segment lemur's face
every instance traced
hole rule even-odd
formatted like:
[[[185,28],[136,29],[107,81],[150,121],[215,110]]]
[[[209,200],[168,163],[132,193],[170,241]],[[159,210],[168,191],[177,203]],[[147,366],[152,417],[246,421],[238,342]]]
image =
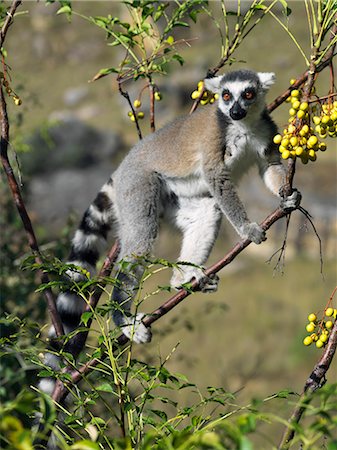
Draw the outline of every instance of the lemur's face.
[[[265,107],[265,94],[273,82],[275,77],[273,73],[258,73],[248,70],[237,70],[239,71],[230,72],[222,76],[213,78],[205,79],[205,85],[207,89],[219,95],[218,106],[224,115],[235,121],[238,121],[250,116],[256,117],[259,114],[261,114]]]
[[[219,106],[224,114],[234,120],[240,120],[246,117],[253,105],[259,101],[258,90],[258,86],[253,81],[245,81],[241,82],[235,81],[237,82],[228,82],[221,85],[221,96],[219,99]]]

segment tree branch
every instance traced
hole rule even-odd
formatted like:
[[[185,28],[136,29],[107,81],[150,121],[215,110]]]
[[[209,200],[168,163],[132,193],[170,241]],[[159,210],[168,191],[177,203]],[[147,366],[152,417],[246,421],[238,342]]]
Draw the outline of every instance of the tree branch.
[[[295,434],[295,424],[299,423],[301,418],[312,398],[312,394],[324,384],[325,380],[325,376],[330,366],[336,351],[337,345],[337,321],[336,319],[324,352],[312,371],[305,384],[303,391],[297,404],[289,420],[289,424],[284,433],[278,448],[280,450],[287,450],[290,446],[292,440]]]
[[[9,133],[9,123],[7,111],[7,106],[2,84],[0,85],[0,105],[1,127],[0,156],[2,165],[6,174],[9,187],[13,196],[14,202],[19,214],[25,230],[28,242],[37,264],[42,264],[42,258],[32,224],[24,203],[19,186],[15,177],[8,155]],[[63,327],[56,306],[56,301],[51,289],[45,289],[44,294],[47,301],[48,309],[57,337],[64,335]],[[5,40],[8,29],[11,23],[16,10],[22,1],[15,0],[12,4],[5,22],[0,32],[0,41],[2,46]],[[47,274],[42,271],[38,271],[42,283],[45,284],[49,282],[49,278]]]
[[[20,5],[22,2],[22,0],[14,0],[11,6],[7,12],[7,16],[2,27],[0,31],[0,48],[2,48],[8,30],[13,21],[14,16],[17,9]]]

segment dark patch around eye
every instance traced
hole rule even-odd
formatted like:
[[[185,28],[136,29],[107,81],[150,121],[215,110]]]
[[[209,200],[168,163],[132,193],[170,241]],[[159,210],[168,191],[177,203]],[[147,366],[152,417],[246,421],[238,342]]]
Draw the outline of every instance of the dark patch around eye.
[[[241,94],[242,98],[246,100],[253,100],[256,96],[256,91],[254,89],[250,88],[248,88]]]
[[[226,101],[230,101],[232,97],[231,93],[227,90],[224,90],[222,94],[222,96],[225,102]]]

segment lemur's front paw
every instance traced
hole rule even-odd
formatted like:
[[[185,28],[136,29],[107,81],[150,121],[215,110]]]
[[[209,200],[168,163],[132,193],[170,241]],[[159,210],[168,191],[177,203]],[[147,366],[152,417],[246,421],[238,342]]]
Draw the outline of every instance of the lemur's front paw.
[[[215,274],[211,274],[213,275],[205,276],[199,280],[199,289],[201,292],[208,293],[212,293],[217,291],[219,282],[219,277]]]
[[[298,208],[300,204],[302,197],[301,193],[296,189],[293,189],[292,195],[284,197],[281,201],[280,207],[284,210],[288,210],[291,211]]]
[[[201,268],[188,266],[181,266],[178,268],[174,269],[173,275],[171,279],[171,285],[173,288],[178,290],[182,288],[184,284],[188,283],[194,278],[198,281],[199,285],[198,289],[203,292],[213,292],[217,291],[219,279],[217,275],[206,276],[204,272]]]
[[[138,344],[147,343],[151,341],[152,337],[152,333],[150,327],[146,327],[141,320],[144,318],[145,314],[141,313],[137,313],[136,316],[123,317],[122,322],[120,325],[121,330],[126,337],[134,342]]]
[[[260,244],[262,242],[266,240],[266,234],[264,230],[262,229],[260,225],[254,222],[252,222],[242,226],[240,234],[242,238],[247,239],[248,239],[256,244]]]

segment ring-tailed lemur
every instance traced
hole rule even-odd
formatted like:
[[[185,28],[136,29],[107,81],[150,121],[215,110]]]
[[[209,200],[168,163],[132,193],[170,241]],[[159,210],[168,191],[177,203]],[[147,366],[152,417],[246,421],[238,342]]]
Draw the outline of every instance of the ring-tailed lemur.
[[[235,185],[250,167],[256,164],[266,185],[278,197],[285,182],[285,170],[281,163],[277,146],[271,141],[277,130],[266,109],[265,94],[274,81],[274,73],[257,73],[247,70],[239,70],[205,80],[205,88],[220,95],[217,104],[203,108],[191,115],[179,118],[158,131],[148,136],[134,146],[88,208],[73,239],[69,261],[92,272],[114,221],[118,227],[118,237],[121,246],[119,258],[129,262],[129,269],[118,272],[120,286],[113,289],[112,299],[121,306],[114,313],[115,322],[127,336],[140,343],[147,342],[151,339],[151,331],[142,324],[142,315],[132,316],[131,311],[133,297],[145,267],[137,263],[137,255],[149,255],[157,235],[160,214],[173,218],[184,235],[179,259],[201,267],[208,258],[217,235],[222,215],[224,215],[242,238],[247,238],[258,244],[266,239],[265,233],[257,223],[250,221],[237,193]],[[84,305],[83,300],[73,294],[65,292],[58,295],[57,304],[66,332],[74,330],[79,323]],[[172,286],[178,287],[196,277],[203,291],[216,290],[218,279],[205,277],[202,269],[192,266],[183,266],[173,272]],[[283,208],[297,208],[301,198],[299,191],[294,190],[291,196],[281,200]],[[57,367],[58,361],[51,356],[50,364]],[[53,386],[44,386],[50,391]]]

